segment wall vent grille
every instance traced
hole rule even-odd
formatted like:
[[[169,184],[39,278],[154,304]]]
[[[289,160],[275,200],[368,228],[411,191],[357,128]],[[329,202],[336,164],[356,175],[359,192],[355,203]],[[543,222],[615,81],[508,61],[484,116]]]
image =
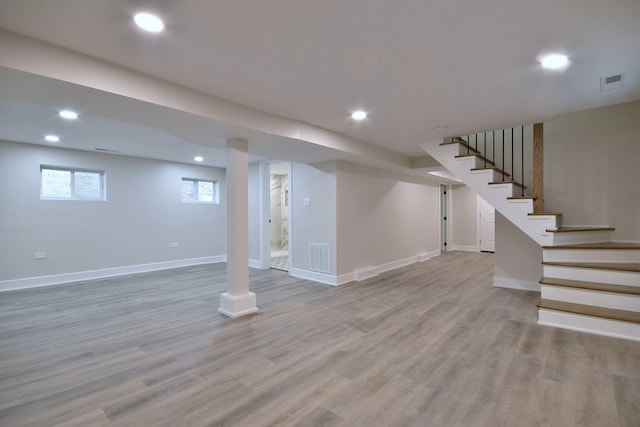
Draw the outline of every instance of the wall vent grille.
[[[622,73],[620,74],[603,77],[600,78],[600,92],[604,92],[621,88],[624,86],[625,76],[626,73]]]
[[[327,243],[309,243],[309,270],[324,273],[330,273],[330,245]]]

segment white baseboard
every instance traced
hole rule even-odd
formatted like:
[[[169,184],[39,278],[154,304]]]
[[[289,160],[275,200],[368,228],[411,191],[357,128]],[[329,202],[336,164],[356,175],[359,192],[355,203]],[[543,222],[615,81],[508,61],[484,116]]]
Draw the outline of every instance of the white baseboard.
[[[289,274],[295,277],[306,279],[335,286],[342,285],[354,281],[361,281],[378,276],[381,273],[406,266],[411,264],[428,260],[441,254],[441,250],[436,250],[429,252],[420,254],[410,257],[393,261],[376,266],[368,267],[337,276],[300,269],[291,269]]]
[[[248,262],[249,267],[252,268],[261,269],[265,269],[263,266],[261,260],[249,259]]]
[[[343,283],[338,283],[338,277],[334,275],[306,270],[297,268],[290,268],[289,273],[291,276],[321,283],[336,286]]]
[[[480,248],[479,246],[467,245],[452,245],[450,249],[447,250],[456,251],[465,251],[476,252],[480,252]]]
[[[418,259],[418,262],[423,262],[433,258],[437,256],[441,255],[442,251],[440,249],[425,253],[419,254],[417,255]]]
[[[0,291],[16,290],[74,282],[146,272],[205,264],[226,262],[226,255],[220,255],[216,256],[211,256],[153,263],[86,271],[60,274],[19,279],[0,281]]]
[[[535,281],[531,281],[509,278],[494,276],[494,281],[493,286],[496,287],[530,291],[541,293],[541,287],[540,283]]]

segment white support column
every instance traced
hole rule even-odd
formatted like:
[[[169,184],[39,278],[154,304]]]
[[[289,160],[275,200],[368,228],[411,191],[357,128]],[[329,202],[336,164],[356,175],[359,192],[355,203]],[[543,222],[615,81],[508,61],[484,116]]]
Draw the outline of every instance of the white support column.
[[[226,171],[227,199],[227,292],[221,294],[219,312],[233,318],[257,312],[256,294],[249,292],[248,250],[248,140],[233,138],[227,141],[227,167]]]

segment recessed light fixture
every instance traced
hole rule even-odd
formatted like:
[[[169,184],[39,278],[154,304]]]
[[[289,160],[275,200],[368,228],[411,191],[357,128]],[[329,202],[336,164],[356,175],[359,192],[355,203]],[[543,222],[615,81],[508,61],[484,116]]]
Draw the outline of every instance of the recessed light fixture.
[[[160,18],[155,15],[148,13],[144,12],[140,12],[134,16],[134,20],[139,27],[146,31],[157,33],[157,32],[161,32],[164,28],[164,23]]]
[[[437,131],[442,131],[448,128],[448,126],[446,125],[442,125],[432,128]]]
[[[51,135],[45,135],[45,140],[49,142],[59,142],[60,138],[58,136],[49,134]]]
[[[59,113],[60,117],[67,119],[73,120],[78,118],[78,114],[76,112],[69,110],[61,110]]]
[[[366,118],[367,117],[367,113],[361,110],[359,110],[354,112],[353,112],[351,116],[353,120],[362,120]]]
[[[555,70],[560,70],[566,68],[569,64],[569,60],[567,56],[562,54],[549,54],[539,58],[539,61],[544,68]]]
[[[205,159],[201,156],[195,156],[194,159],[194,161],[199,162],[201,162]]]

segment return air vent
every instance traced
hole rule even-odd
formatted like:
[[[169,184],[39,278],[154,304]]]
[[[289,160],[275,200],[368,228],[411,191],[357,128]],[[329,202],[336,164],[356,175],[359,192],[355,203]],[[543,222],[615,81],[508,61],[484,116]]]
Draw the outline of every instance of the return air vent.
[[[115,153],[113,154],[121,153],[121,151],[120,150],[116,150],[103,148],[96,147],[95,150],[96,151],[110,153]]]
[[[330,245],[327,243],[309,243],[309,270],[324,273],[330,273]]]
[[[624,86],[625,76],[626,73],[619,74],[606,77],[600,77],[600,92],[604,92],[621,88]]]

